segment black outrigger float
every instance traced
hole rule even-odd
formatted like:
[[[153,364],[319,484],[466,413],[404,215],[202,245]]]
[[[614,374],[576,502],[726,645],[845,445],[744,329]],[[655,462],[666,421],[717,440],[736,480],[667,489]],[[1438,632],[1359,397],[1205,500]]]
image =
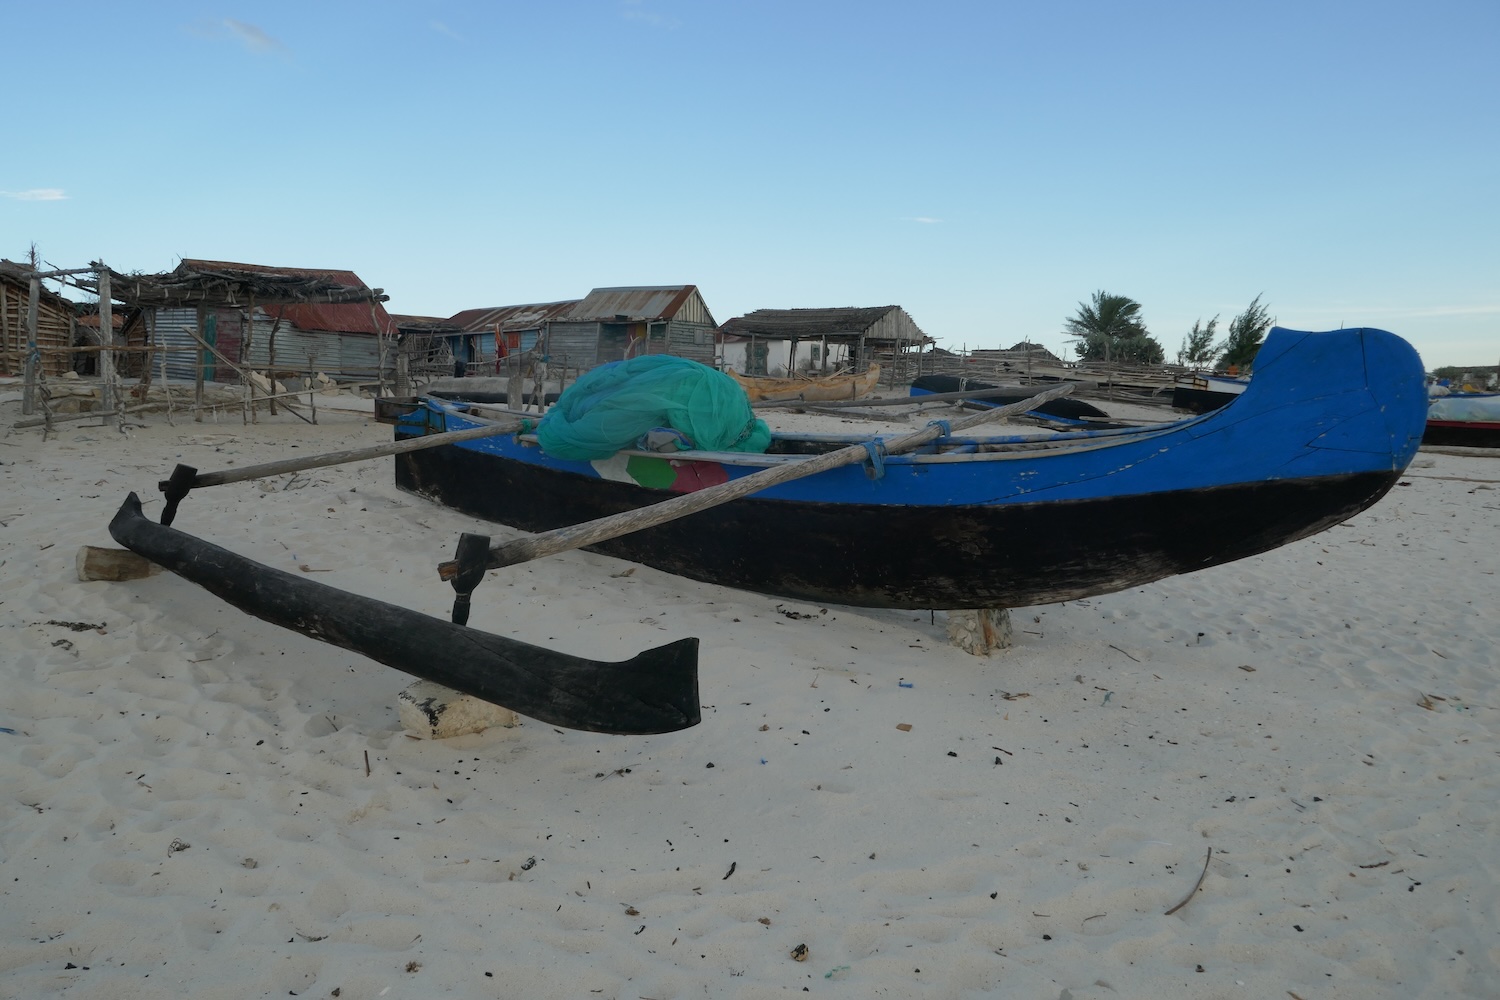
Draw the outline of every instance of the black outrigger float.
[[[355,595],[269,567],[145,517],[138,495],[131,493],[109,524],[110,533],[119,544],[198,585],[250,615],[362,655],[413,676],[433,681],[559,727],[613,734],[653,734],[687,729],[701,721],[697,673],[697,638],[686,638],[643,652],[622,662],[604,662],[573,656],[467,627],[374,599]]]

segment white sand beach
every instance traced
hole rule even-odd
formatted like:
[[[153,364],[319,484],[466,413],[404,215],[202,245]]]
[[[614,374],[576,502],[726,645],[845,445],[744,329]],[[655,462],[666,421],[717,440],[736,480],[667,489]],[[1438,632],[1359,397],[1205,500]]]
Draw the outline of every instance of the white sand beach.
[[[80,544],[113,546],[105,525],[132,489],[159,514],[157,483],[180,461],[208,471],[390,440],[368,413],[319,407],[320,424],[263,415],[258,424],[149,415],[127,433],[82,423],[5,433],[21,414],[13,392],[0,401],[0,998],[541,998],[997,997],[1055,1000],[1484,998],[1500,992],[1500,459],[1423,453],[1389,497],[1348,523],[1260,557],[1098,599],[1015,611],[1016,647],[978,658],[948,644],[943,615],[812,606],[695,583],[580,551],[491,573],[474,597],[474,626],[572,653],[615,660],[683,636],[701,638],[702,725],[677,734],[632,738],[572,732],[535,722],[437,742],[409,737],[397,721],[396,697],[411,677],[249,617],[169,572],[126,583],[79,582],[74,559]],[[453,593],[434,571],[464,531],[514,535],[396,490],[388,459],[196,491],[184,501],[175,526],[281,569],[445,618]]]

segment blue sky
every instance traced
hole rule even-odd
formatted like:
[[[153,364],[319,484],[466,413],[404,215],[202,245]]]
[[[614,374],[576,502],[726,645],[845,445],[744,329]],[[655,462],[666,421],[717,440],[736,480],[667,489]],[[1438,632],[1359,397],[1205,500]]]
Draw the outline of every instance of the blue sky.
[[[1282,325],[1305,330],[1378,325],[1407,337],[1430,366],[1500,362],[1500,2],[972,2],[616,0],[96,3],[6,5],[8,116],[0,168],[0,255],[20,260],[31,242],[59,268],[103,259],[119,270],[169,271],[182,256],[352,270],[391,295],[391,311],[445,316],[466,308],[579,297],[595,286],[696,283],[719,321],[754,309],[899,304],[947,348],[1008,346],[1026,337],[1063,352],[1062,322],[1098,289],[1133,297],[1170,360],[1195,320],[1220,316],[1220,330],[1259,293]]]

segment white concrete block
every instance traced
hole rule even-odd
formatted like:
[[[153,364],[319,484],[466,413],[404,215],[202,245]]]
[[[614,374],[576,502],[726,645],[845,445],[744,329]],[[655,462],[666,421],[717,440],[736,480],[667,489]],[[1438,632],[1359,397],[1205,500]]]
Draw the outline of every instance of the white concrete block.
[[[517,714],[511,710],[453,690],[431,681],[416,681],[398,694],[398,714],[403,727],[412,734],[426,739],[444,739],[497,727],[510,728],[518,724]]]

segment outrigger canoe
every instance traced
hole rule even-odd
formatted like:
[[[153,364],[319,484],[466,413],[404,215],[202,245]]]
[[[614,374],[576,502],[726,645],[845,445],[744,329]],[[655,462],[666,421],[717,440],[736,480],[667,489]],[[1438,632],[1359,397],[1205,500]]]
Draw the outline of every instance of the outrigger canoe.
[[[688,578],[793,599],[869,607],[950,609],[1033,606],[1108,593],[1262,553],[1330,527],[1376,503],[1398,480],[1420,444],[1428,410],[1421,362],[1409,343],[1376,328],[1311,333],[1272,329],[1257,358],[1255,378],[1233,402],[1205,415],[1144,427],[991,437],[947,435],[909,454],[883,455],[878,441],[865,440],[871,460],[781,483],[739,500],[601,542],[591,549]],[[474,516],[537,533],[639,508],[864,440],[832,435],[779,435],[766,454],[687,451],[666,455],[629,449],[595,462],[556,459],[542,452],[532,434],[517,432],[397,455],[394,472],[399,487]],[[489,419],[462,402],[421,396],[394,418],[398,440],[479,426]]]
[[[747,376],[731,370],[727,373],[741,386],[752,403],[800,400],[812,402],[857,399],[874,391],[882,369],[879,364],[873,364],[863,373],[827,376],[819,378],[778,378],[759,376]]]

